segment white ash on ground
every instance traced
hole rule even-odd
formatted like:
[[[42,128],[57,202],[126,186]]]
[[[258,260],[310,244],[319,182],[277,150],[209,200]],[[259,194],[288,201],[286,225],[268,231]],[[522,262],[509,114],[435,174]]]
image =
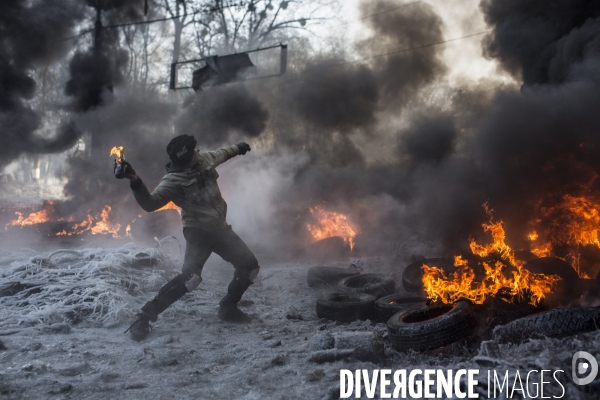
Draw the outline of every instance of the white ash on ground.
[[[217,319],[217,306],[233,273],[232,266],[213,256],[204,268],[202,284],[160,316],[149,337],[141,342],[134,342],[124,331],[139,307],[154,296],[159,287],[177,273],[182,259],[168,252],[128,245],[115,249],[83,249],[35,254],[32,250],[3,253],[0,257],[0,287],[16,282],[36,288],[31,294],[31,288],[0,298],[0,398],[149,399],[172,398],[226,399],[333,399],[339,397],[340,369],[480,369],[480,377],[485,377],[488,370],[509,371],[509,380],[532,369],[564,369],[561,379],[569,399],[598,399],[597,386],[591,385],[583,392],[571,382],[571,358],[574,352],[584,349],[600,359],[600,332],[591,332],[564,339],[531,340],[519,345],[499,345],[497,353],[487,350],[480,352],[478,344],[469,338],[435,351],[400,353],[390,347],[385,324],[363,321],[341,324],[316,318],[315,302],[320,292],[307,286],[306,273],[312,263],[263,263],[259,278],[243,297],[240,307],[255,318],[249,325],[226,323]],[[400,276],[399,264],[383,258],[351,260],[361,265],[364,272],[379,272]],[[560,395],[562,389],[557,383],[545,387],[545,396]],[[487,398],[487,379],[480,379],[480,398]]]

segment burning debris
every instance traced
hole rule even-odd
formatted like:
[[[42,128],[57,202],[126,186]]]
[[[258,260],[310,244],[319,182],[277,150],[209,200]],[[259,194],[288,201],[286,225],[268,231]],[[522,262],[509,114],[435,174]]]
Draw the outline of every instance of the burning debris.
[[[128,231],[130,229],[128,224],[125,232],[122,232],[122,226],[119,222],[111,221],[110,215],[112,208],[108,205],[104,205],[100,211],[94,214],[90,209],[87,215],[81,222],[75,223],[76,219],[73,215],[67,218],[56,215],[57,202],[49,200],[45,202],[42,210],[31,213],[26,217],[19,211],[14,212],[17,218],[5,225],[5,230],[13,229],[17,227],[38,226],[47,224],[52,226],[71,225],[70,228],[63,229],[54,233],[48,233],[48,235],[61,236],[72,236],[87,233],[94,235],[110,235],[114,238],[121,238],[129,236]]]
[[[580,263],[582,247],[590,245],[596,247],[600,246],[600,203],[589,197],[562,194],[547,197],[539,202],[536,213],[532,219],[531,224],[534,230],[527,236],[531,243],[531,252],[540,257],[553,256],[561,258],[571,263],[582,278],[590,278],[588,274],[595,276],[600,270],[593,269],[583,270]]]
[[[475,262],[481,263],[477,269],[483,268],[483,273],[476,274],[474,268],[469,266],[469,261],[460,256],[455,256],[454,264],[457,271],[448,275],[443,269],[435,266],[423,265],[423,285],[428,298],[434,301],[440,301],[446,304],[451,304],[461,299],[467,299],[476,304],[483,304],[487,298],[499,295],[508,302],[528,302],[534,305],[538,305],[545,295],[551,292],[556,282],[560,280],[560,277],[533,273],[524,268],[525,262],[515,258],[515,253],[506,243],[505,233],[502,221],[493,221],[492,211],[487,205],[483,205],[490,218],[490,222],[482,224],[484,231],[492,234],[492,243],[485,245],[478,244],[474,239],[470,239],[470,247],[473,255],[478,256]]]
[[[313,223],[306,224],[307,228],[315,241],[317,241],[333,237],[341,237],[345,243],[349,246],[352,251],[355,245],[354,240],[357,234],[348,219],[346,215],[332,211],[327,211],[323,206],[319,205],[309,209],[310,214],[317,220]]]

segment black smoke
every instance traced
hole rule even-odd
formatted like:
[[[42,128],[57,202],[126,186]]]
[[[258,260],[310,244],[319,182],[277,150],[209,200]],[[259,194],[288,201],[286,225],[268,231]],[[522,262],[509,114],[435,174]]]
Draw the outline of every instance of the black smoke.
[[[419,115],[418,121],[413,122],[411,130],[401,137],[402,145],[398,147],[400,156],[407,156],[419,163],[429,162],[434,163],[439,163],[453,153],[458,133],[455,128],[453,119],[449,116],[445,115],[425,115]]]
[[[582,74],[582,69],[589,63],[595,63],[600,45],[598,34],[599,29],[600,3],[592,0],[527,1],[509,0],[505,1],[483,0],[480,5],[487,23],[495,29],[486,39],[484,49],[485,54],[498,60],[505,69],[527,84],[564,83]],[[592,66],[595,71],[597,66]]]
[[[244,86],[239,84],[229,84],[202,91],[195,95],[193,101],[177,120],[175,128],[177,134],[193,134],[202,146],[214,147],[227,143],[238,142],[244,139],[248,140],[257,137],[264,131],[269,115],[268,111],[258,98]]]
[[[440,48],[433,46],[423,46],[443,41],[443,21],[428,4],[416,4],[389,12],[384,12],[398,5],[395,1],[380,0],[373,2],[363,2],[362,9],[365,15],[376,14],[364,20],[373,31],[373,37],[360,44],[363,54],[376,57],[370,61],[378,83],[383,100],[383,105],[392,108],[398,111],[425,87],[444,75],[447,69],[441,57]]]
[[[600,123],[596,117],[600,99],[598,78],[600,55],[600,1],[563,1],[549,2],[534,0],[521,1],[483,0],[481,6],[485,19],[493,30],[483,41],[483,53],[496,60],[522,84],[520,90],[498,90],[493,99],[478,117],[473,127],[457,137],[456,151],[437,166],[417,168],[411,179],[416,194],[409,202],[414,212],[410,224],[436,234],[448,249],[458,248],[465,237],[484,235],[479,224],[487,219],[480,204],[487,202],[495,211],[495,218],[505,220],[509,244],[517,248],[528,248],[527,233],[531,232],[532,224],[542,211],[541,206],[548,207],[565,195],[599,198],[600,188],[597,177],[600,166],[596,153],[600,145]],[[452,108],[457,114],[461,108]],[[461,120],[455,115],[455,123]]]
[[[83,17],[83,11],[77,1],[66,1],[50,0],[34,2],[18,0],[7,0],[0,3],[0,135],[4,144],[0,150],[0,167],[4,167],[23,153],[40,153],[59,152],[67,149],[73,145],[79,136],[71,126],[63,126],[52,139],[42,139],[36,133],[42,122],[39,115],[28,102],[34,96],[37,84],[32,75],[35,68],[48,65],[64,56],[71,45],[62,39],[70,35],[77,22]]]
[[[347,132],[360,127],[367,127],[375,123],[375,115],[379,94],[379,90],[375,76],[369,67],[362,65],[345,65],[344,59],[334,58],[330,59],[313,61],[308,64],[302,74],[303,84],[296,84],[292,81],[289,86],[288,98],[295,110],[307,123],[323,129],[337,130]]]
[[[99,51],[79,52],[74,55],[69,64],[69,70],[71,78],[67,82],[65,88],[65,95],[73,97],[72,109],[78,112],[84,112],[103,104],[112,99],[113,88],[124,82],[123,71],[128,59],[128,53],[121,49],[115,49],[111,51]]]
[[[363,2],[363,15],[376,15],[365,20],[373,32],[372,38],[359,43],[358,50],[363,61],[357,62],[338,56],[322,56],[310,61],[298,76],[291,75],[279,88],[277,106],[286,105],[288,112],[276,114],[269,127],[279,133],[277,143],[310,155],[310,164],[296,171],[293,186],[285,188],[278,196],[277,220],[283,231],[280,237],[285,237],[288,231],[299,235],[305,228],[308,207],[326,203],[326,208],[347,214],[360,228],[363,248],[382,248],[386,241],[400,240],[414,230],[426,227],[409,219],[412,215],[406,207],[411,201],[420,196],[419,183],[413,178],[425,168],[430,171],[441,166],[455,151],[460,124],[437,106],[425,106],[422,93],[430,92],[433,85],[445,77],[447,69],[442,59],[440,47],[426,45],[444,40],[442,20],[428,4],[418,4],[388,12],[381,12],[396,7],[397,3],[389,1]],[[405,114],[410,124],[399,129],[397,122]],[[452,95],[445,105],[446,109],[461,102]],[[422,114],[413,110],[427,108]]]

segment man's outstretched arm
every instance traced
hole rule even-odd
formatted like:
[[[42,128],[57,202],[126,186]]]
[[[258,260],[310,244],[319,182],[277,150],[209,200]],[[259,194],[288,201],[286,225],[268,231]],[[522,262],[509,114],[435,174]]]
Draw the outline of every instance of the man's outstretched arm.
[[[234,157],[239,154],[244,155],[251,150],[250,146],[246,142],[242,142],[236,145],[227,146],[213,151],[208,151],[204,153],[209,155],[210,159],[209,161],[214,164],[215,167]]]
[[[136,173],[129,163],[125,177],[130,180],[130,187],[138,204],[142,207],[142,209],[148,212],[154,211],[162,207],[173,199],[173,191],[165,184],[164,180],[160,183],[152,193],[150,193],[146,186]]]

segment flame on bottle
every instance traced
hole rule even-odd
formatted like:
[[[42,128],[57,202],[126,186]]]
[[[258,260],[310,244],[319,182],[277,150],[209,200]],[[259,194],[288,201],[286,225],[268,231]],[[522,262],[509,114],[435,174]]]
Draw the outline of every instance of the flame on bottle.
[[[461,299],[467,299],[476,304],[482,304],[488,297],[499,295],[508,302],[527,302],[534,305],[538,305],[545,295],[552,292],[554,285],[561,278],[553,275],[535,274],[523,268],[523,262],[514,258],[514,252],[505,242],[506,237],[502,220],[493,222],[493,211],[484,203],[484,207],[489,217],[489,222],[482,224],[484,231],[491,234],[492,242],[488,244],[479,244],[472,237],[469,242],[472,253],[481,257],[486,260],[482,262],[485,274],[481,279],[477,279],[474,270],[469,266],[469,262],[460,256],[455,256],[454,261],[455,271],[448,274],[441,268],[434,266],[422,265],[424,289],[429,299],[449,304],[453,303]],[[508,273],[509,268],[513,270]]]
[[[313,224],[307,224],[307,228],[315,241],[325,239],[330,237],[339,236],[350,246],[351,250],[355,247],[354,239],[356,236],[356,232],[352,227],[346,215],[339,213],[326,210],[320,205],[313,208],[309,208],[309,212],[316,218],[316,222]]]
[[[116,146],[111,149],[109,156],[115,156],[121,161],[125,160],[124,159],[124,146]]]

